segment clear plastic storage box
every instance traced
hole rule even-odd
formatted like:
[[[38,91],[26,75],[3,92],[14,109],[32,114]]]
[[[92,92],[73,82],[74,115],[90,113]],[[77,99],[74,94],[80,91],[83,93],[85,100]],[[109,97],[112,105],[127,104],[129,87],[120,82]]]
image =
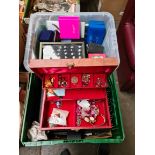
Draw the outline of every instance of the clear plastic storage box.
[[[58,17],[61,16],[79,16],[81,22],[86,22],[87,24],[89,20],[97,20],[104,21],[106,25],[106,34],[103,44],[105,51],[106,56],[107,54],[107,58],[115,58],[117,63],[115,63],[115,68],[117,68],[119,64],[120,60],[119,59],[119,55],[117,42],[115,25],[113,16],[110,13],[106,12],[90,12],[84,13],[86,12],[83,12],[79,13],[36,13],[31,15],[30,17],[30,21],[28,30],[26,46],[24,60],[24,65],[28,72],[33,72],[30,65],[30,61],[33,60],[38,60],[39,58],[39,48],[37,44],[38,37],[42,29],[44,29],[46,26],[46,22],[49,20],[54,21],[58,21]],[[103,60],[106,61],[106,58]]]

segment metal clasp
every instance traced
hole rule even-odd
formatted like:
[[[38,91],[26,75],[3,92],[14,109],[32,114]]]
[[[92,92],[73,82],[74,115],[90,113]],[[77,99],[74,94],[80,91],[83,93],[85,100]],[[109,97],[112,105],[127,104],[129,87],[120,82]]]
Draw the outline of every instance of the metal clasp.
[[[67,67],[70,69],[74,67],[76,65],[74,63],[68,64],[67,62]]]

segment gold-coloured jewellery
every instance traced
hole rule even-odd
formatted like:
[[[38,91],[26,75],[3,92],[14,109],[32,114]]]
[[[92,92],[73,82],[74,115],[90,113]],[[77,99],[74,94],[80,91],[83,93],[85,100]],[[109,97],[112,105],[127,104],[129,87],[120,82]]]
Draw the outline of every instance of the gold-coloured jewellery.
[[[82,77],[82,83],[84,87],[88,86],[90,82],[90,74],[83,74]]]
[[[71,82],[74,84],[77,84],[78,82],[78,77],[74,76],[71,78]]]

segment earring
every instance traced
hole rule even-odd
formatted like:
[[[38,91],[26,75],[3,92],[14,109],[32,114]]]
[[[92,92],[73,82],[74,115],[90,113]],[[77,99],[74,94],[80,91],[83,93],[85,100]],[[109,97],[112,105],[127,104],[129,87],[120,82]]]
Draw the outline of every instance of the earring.
[[[64,77],[63,78],[60,74],[59,78],[58,85],[62,87],[66,87],[67,86],[67,82]]]
[[[62,102],[60,101],[56,101],[56,104],[57,108],[60,108],[62,104]]]
[[[54,80],[55,78],[53,76],[52,78],[50,78],[51,85],[53,88],[54,84]]]
[[[101,79],[102,78],[97,78],[96,85],[96,87],[103,87],[103,83]]]

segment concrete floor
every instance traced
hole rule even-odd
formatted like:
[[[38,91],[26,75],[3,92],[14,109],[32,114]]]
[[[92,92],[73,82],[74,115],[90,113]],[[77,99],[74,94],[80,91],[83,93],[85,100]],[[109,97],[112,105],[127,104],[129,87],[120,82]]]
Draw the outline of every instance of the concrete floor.
[[[110,155],[134,155],[135,153],[135,95],[122,92],[119,91],[119,96],[121,107],[122,114],[124,127],[125,131],[125,137],[126,135],[124,142],[121,144],[110,144]],[[70,150],[71,154],[72,155],[88,155],[86,154],[93,155],[97,155],[98,144],[62,144],[60,145],[49,146],[39,147],[21,147],[20,150],[20,155],[60,155],[60,153],[63,149],[67,148]]]

